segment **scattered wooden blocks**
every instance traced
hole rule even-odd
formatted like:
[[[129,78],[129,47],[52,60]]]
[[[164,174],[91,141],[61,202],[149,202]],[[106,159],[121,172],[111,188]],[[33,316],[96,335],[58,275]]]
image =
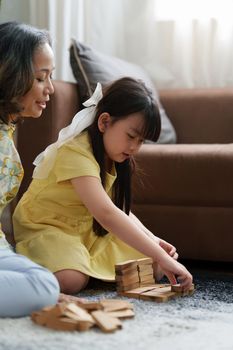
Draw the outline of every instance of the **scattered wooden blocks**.
[[[153,268],[152,266],[153,262],[151,258],[145,258],[137,260],[131,260],[115,265],[116,280],[117,286],[117,293],[123,296],[145,300],[149,300],[159,302],[165,302],[175,297],[182,296],[190,295],[194,293],[194,287],[193,283],[191,287],[188,291],[184,291],[180,284],[173,285],[167,284],[156,284],[153,275]],[[131,282],[134,281],[134,284]]]
[[[96,322],[96,323],[103,332],[112,332],[116,330],[118,328],[122,328],[122,322],[116,317],[114,317],[105,312],[101,310],[96,310],[98,311],[93,311],[92,314],[93,317]]]
[[[73,303],[61,303],[54,306],[45,307],[41,311],[33,312],[31,315],[31,319],[36,323],[42,326],[57,330],[68,331],[85,331],[94,326],[98,326],[103,332],[112,332],[123,327],[120,319],[124,319],[134,317],[133,305],[127,301],[116,299],[104,299],[97,302]]]

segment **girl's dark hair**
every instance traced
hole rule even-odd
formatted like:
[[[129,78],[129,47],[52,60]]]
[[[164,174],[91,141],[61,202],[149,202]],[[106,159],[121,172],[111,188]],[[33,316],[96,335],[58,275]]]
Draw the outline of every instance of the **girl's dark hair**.
[[[4,123],[8,123],[9,115],[12,114],[18,114],[22,109],[19,103],[19,98],[25,95],[32,87],[34,78],[33,59],[35,51],[46,43],[47,43],[51,46],[50,36],[46,30],[40,30],[31,26],[13,21],[0,24],[0,117]]]
[[[99,115],[105,112],[110,114],[113,124],[120,120],[126,118],[131,114],[139,112],[143,115],[145,123],[142,137],[149,140],[156,141],[160,135],[161,125],[160,115],[158,107],[154,100],[151,92],[142,81],[127,77],[125,77],[115,81],[104,89],[103,98],[98,102],[96,115],[94,121],[90,127],[88,127],[88,131],[92,146],[94,155],[100,167],[100,175],[103,187],[105,187],[105,176],[106,172],[105,159],[105,153],[103,141],[103,134],[99,131],[98,124]],[[133,157],[121,163],[115,163],[117,178],[114,184],[113,191],[113,200],[114,204],[127,214],[129,214],[131,205],[131,181],[132,173],[135,167],[135,165]],[[99,236],[104,236],[107,232],[94,218],[93,225],[94,232]]]

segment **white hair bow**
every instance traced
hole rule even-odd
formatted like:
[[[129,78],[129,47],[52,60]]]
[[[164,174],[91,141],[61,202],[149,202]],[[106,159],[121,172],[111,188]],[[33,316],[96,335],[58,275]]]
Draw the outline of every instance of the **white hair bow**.
[[[33,163],[36,166],[33,173],[33,178],[42,179],[47,178],[54,164],[58,148],[62,146],[65,143],[69,141],[79,134],[90,125],[91,125],[94,119],[96,111],[96,107],[98,103],[102,97],[102,88],[100,83],[97,83],[96,89],[91,97],[86,101],[82,104],[87,107],[77,113],[72,120],[71,124],[61,130],[59,133],[57,141],[55,143],[51,144],[41,153],[37,156]]]

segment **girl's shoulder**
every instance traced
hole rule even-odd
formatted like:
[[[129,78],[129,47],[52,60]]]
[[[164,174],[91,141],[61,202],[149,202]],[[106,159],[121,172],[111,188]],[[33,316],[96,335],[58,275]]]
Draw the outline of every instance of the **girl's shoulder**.
[[[82,163],[85,167],[88,163],[89,164],[99,169],[99,166],[97,162],[93,153],[91,144],[89,139],[88,132],[85,131],[78,135],[74,138],[72,140],[68,141],[58,149],[58,151],[56,159],[56,165],[61,164],[74,164],[79,165],[80,168]]]
[[[74,152],[88,155],[89,154],[91,158],[93,155],[92,149],[87,131],[85,131],[83,132],[67,142],[62,146],[60,148],[62,152],[63,153],[70,152]]]
[[[62,181],[73,178],[81,176],[94,176],[99,178],[100,169],[98,164],[93,154],[91,144],[90,144],[87,132],[84,132],[62,145],[58,150],[53,171],[58,181]]]

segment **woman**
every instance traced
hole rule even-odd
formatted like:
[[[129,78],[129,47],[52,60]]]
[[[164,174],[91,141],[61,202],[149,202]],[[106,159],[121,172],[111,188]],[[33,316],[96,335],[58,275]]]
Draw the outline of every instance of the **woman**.
[[[50,96],[54,91],[51,79],[51,75],[54,68],[54,57],[49,36],[46,31],[37,29],[27,25],[14,22],[0,23],[0,216],[5,207],[16,195],[23,176],[23,170],[18,153],[14,145],[13,136],[15,125],[20,119],[29,117],[36,118],[40,117],[45,108]],[[25,257],[14,253],[12,249],[6,240],[4,234],[0,228],[0,317],[18,317],[27,315],[31,312],[47,305],[55,304],[59,296],[59,285],[54,275],[44,268],[34,263]]]

